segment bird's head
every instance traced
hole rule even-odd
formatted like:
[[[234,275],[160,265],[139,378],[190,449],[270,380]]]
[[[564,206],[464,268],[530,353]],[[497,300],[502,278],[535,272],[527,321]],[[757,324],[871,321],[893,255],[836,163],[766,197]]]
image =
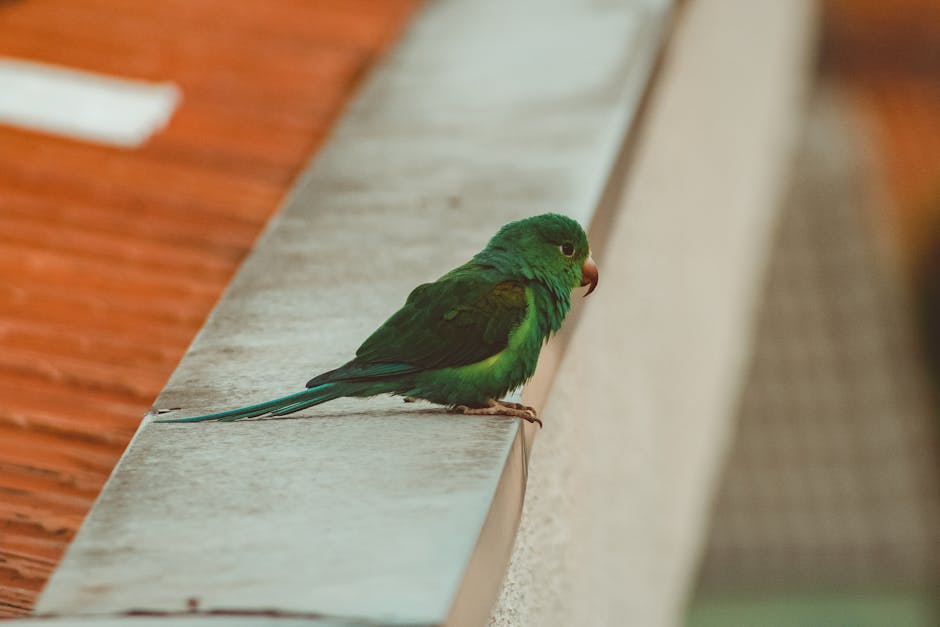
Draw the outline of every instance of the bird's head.
[[[572,289],[581,286],[590,286],[585,295],[591,293],[598,284],[598,269],[591,256],[587,237],[581,226],[571,218],[556,213],[546,213],[506,224],[491,240],[480,256],[497,257],[501,265],[513,265],[512,271],[517,272],[528,278],[534,278],[552,285],[560,285]]]

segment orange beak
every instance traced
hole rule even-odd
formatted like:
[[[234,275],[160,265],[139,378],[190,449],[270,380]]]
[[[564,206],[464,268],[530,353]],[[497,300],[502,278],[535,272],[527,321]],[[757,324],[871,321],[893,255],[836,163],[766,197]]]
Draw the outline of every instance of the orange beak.
[[[599,274],[598,269],[592,257],[590,255],[582,266],[582,275],[581,286],[591,285],[584,295],[585,297],[595,290],[598,283]]]

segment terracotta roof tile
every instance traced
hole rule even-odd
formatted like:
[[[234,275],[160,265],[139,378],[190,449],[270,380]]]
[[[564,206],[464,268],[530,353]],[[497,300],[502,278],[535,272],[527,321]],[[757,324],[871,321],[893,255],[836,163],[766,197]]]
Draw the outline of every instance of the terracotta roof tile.
[[[399,33],[419,3],[415,0],[347,0],[341,3],[286,0],[243,2],[172,0],[149,4],[130,0],[35,0],[0,3],[0,54],[127,77],[174,82],[182,87],[183,101],[168,127],[137,151],[105,147],[0,126],[0,618],[27,613],[140,420],[296,174],[303,168],[368,66]]]

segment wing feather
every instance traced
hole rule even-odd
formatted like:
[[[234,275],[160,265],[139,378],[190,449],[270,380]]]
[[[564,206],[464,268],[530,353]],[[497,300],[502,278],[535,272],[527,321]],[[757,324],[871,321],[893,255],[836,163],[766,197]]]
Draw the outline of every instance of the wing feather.
[[[478,362],[502,351],[508,344],[511,333],[525,318],[528,304],[524,284],[495,277],[480,276],[481,272],[464,271],[460,269],[446,275],[436,282],[418,286],[409,296],[404,306],[392,316],[358,348],[354,363],[363,364],[391,363],[408,365],[418,370],[454,367]]]

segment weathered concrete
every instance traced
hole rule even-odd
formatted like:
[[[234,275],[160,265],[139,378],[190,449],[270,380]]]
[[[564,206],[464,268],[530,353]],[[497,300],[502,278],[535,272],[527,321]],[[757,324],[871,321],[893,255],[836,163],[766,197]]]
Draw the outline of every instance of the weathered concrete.
[[[623,2],[453,1],[432,2],[397,49],[368,82],[329,142],[271,224],[155,404],[156,409],[182,408],[186,416],[242,405],[298,390],[310,376],[346,361],[362,339],[402,303],[410,289],[467,260],[503,222],[548,210],[561,210],[588,224],[651,70],[668,1]],[[144,423],[38,604],[38,613],[105,615],[137,610],[184,611],[193,598],[201,611],[270,609],[394,623],[484,623],[504,571],[521,504],[531,428],[500,418],[458,417],[391,399],[339,400],[288,419],[229,424],[175,425]],[[478,542],[489,512],[491,523]]]
[[[74,616],[27,618],[3,621],[4,627],[170,627],[363,627],[382,627],[388,623],[311,615],[305,616],[288,615],[277,613],[249,613],[242,615],[225,614],[213,615],[186,612],[178,614],[85,616],[81,617]]]

